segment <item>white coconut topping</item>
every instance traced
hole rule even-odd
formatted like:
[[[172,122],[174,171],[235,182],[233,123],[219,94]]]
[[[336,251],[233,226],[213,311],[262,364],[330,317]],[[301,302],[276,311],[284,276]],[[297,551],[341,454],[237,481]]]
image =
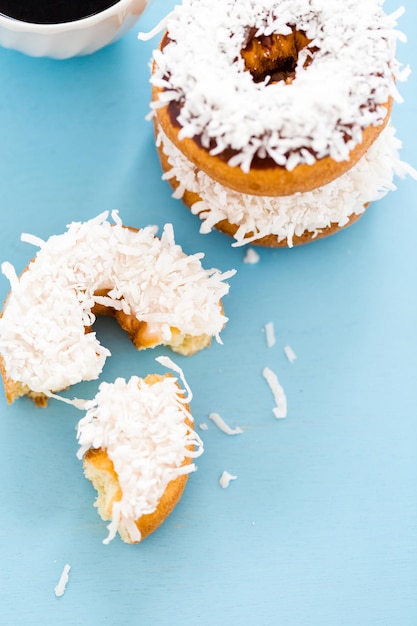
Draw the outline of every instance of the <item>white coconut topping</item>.
[[[60,597],[64,595],[69,579],[69,573],[71,568],[69,564],[66,564],[64,567],[59,580],[57,584],[54,589],[54,592],[57,597]]]
[[[224,489],[228,487],[231,481],[236,480],[237,476],[230,473],[226,470],[224,470],[219,480],[219,482],[220,486]]]
[[[297,356],[291,346],[287,345],[283,348],[285,354],[287,358],[290,363],[294,363],[297,358]]]
[[[247,264],[256,264],[260,261],[260,256],[258,252],[252,248],[248,248],[245,255],[243,259],[243,262]]]
[[[300,163],[310,163],[327,155],[340,162],[349,158],[349,153],[362,139],[362,130],[371,125],[379,125],[386,115],[384,106],[390,96],[400,100],[394,82],[406,77],[407,71],[401,72],[395,57],[396,40],[405,38],[396,30],[397,18],[403,13],[402,9],[389,16],[384,13],[381,0],[242,0],[183,0],[160,25],[167,28],[168,40],[162,51],[155,50],[152,83],[162,90],[154,108],[176,101],[181,109],[177,120],[181,126],[180,137],[200,137],[204,148],[214,144],[213,155],[230,147],[237,152],[228,163],[248,171],[254,156],[270,157],[278,164],[291,169]],[[245,65],[241,52],[251,36],[288,35],[292,28],[304,32],[311,43],[299,53],[295,79],[288,85],[283,80],[269,85],[269,76],[262,82],[255,82]]]
[[[273,347],[276,343],[274,322],[267,322],[265,325],[265,332],[266,342],[268,347]]]
[[[166,179],[175,178],[180,184],[173,196],[180,199],[186,189],[197,194],[202,199],[192,206],[191,211],[202,219],[200,233],[209,233],[218,222],[225,219],[237,226],[234,246],[248,244],[267,235],[276,235],[279,241],[286,239],[289,247],[293,246],[293,236],[300,236],[307,231],[314,236],[332,224],[344,227],[352,215],[361,215],[365,210],[365,204],[379,199],[396,188],[393,182],[394,173],[401,178],[408,174],[416,177],[416,172],[399,158],[401,143],[392,127],[388,125],[361,159],[349,171],[330,183],[309,192],[277,197],[264,197],[238,193],[218,183],[197,168],[160,132],[159,137],[171,168],[162,178]]]
[[[202,254],[186,255],[175,242],[172,226],[167,224],[160,239],[156,237],[154,228],[149,227],[136,231],[123,227],[117,213],[113,212],[112,216],[116,223],[110,224],[107,212],[85,223],[73,222],[64,234],[50,237],[47,241],[37,240],[41,247],[26,271],[17,279],[13,267],[7,263],[1,268],[11,282],[11,291],[0,322],[0,352],[8,377],[27,386],[33,391],[47,393],[60,390],[83,380],[97,379],[110,352],[99,343],[94,332],[85,333],[85,328],[91,326],[95,319],[91,308],[98,302],[147,322],[157,336],[169,339],[173,326],[183,334],[194,336],[205,334],[219,338],[219,334],[227,319],[223,314],[220,300],[230,289],[225,281],[235,272],[220,273],[217,269],[205,270],[201,264]],[[100,290],[109,291],[106,297],[95,295]]]
[[[211,412],[208,417],[212,420],[219,429],[227,435],[231,435],[242,434],[243,432],[242,428],[238,426],[234,428],[230,427],[220,415],[215,412]]]
[[[277,419],[287,417],[287,400],[286,395],[284,389],[280,383],[276,374],[269,367],[265,367],[262,372],[265,379],[272,392],[276,405],[273,409],[273,413]]]
[[[181,475],[187,474],[197,469],[194,463],[184,464],[185,459],[199,457],[203,451],[203,443],[195,430],[188,425],[185,420],[194,421],[187,408],[183,390],[179,388],[175,377],[169,376],[151,384],[135,376],[128,381],[118,377],[114,383],[101,383],[97,394],[83,418],[78,423],[77,436],[80,447],[77,455],[80,459],[89,448],[103,448],[113,463],[123,497],[112,506],[112,520],[108,528],[109,534],[103,543],[108,543],[116,534],[119,523],[128,528],[132,541],[140,541],[140,533],[134,522],[144,515],[154,512],[169,482]]]

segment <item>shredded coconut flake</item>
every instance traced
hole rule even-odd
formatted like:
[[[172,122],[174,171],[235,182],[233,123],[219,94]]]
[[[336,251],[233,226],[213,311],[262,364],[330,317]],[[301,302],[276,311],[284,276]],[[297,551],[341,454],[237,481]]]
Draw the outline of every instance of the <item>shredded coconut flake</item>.
[[[9,281],[11,289],[17,288],[19,281],[18,277],[16,273],[15,269],[12,264],[8,262],[4,262],[1,266],[1,270],[4,275]]]
[[[260,261],[260,256],[258,252],[252,248],[248,248],[245,255],[243,259],[243,262],[247,264],[256,264]]]
[[[184,397],[184,402],[189,403],[192,399],[192,392],[187,382],[182,369],[167,356],[161,356],[156,358],[156,361],[163,365],[165,367],[171,369],[177,373],[178,373],[186,391],[186,397]]]
[[[370,125],[379,125],[387,112],[382,106],[390,97],[399,98],[394,82],[403,76],[395,56],[396,41],[404,39],[397,29],[398,12],[386,16],[379,0],[265,0],[261,3],[250,0],[184,0],[161,24],[161,28],[167,28],[168,41],[162,50],[155,50],[152,84],[164,88],[154,108],[172,101],[180,103],[179,122],[182,128],[179,137],[200,137],[203,147],[215,143],[213,153],[219,153],[228,148],[237,151],[229,163],[247,171],[254,156],[268,156],[289,169],[328,156],[339,161],[347,159],[352,148],[361,141],[362,130]],[[245,67],[241,52],[247,43],[249,34],[255,31],[257,37],[288,33],[292,27],[304,32],[311,43],[300,53],[294,79],[289,85],[281,81],[266,86],[268,79],[256,83]],[[312,58],[311,64],[304,63],[309,54]]]
[[[184,393],[178,386],[176,377],[166,376],[152,384],[135,376],[128,381],[118,377],[114,383],[102,383],[92,404],[78,424],[77,437],[80,447],[78,453],[80,459],[89,448],[103,448],[112,461],[122,492],[122,499],[113,505],[111,522],[108,527],[109,533],[104,543],[112,540],[120,523],[129,528],[131,539],[139,542],[140,534],[134,522],[141,517],[154,511],[169,482],[179,476],[196,470],[195,463],[184,464],[184,460],[199,457],[203,451],[203,442],[197,433],[184,420],[194,421],[184,402]]]
[[[265,324],[265,333],[267,345],[268,347],[272,347],[274,346],[276,342],[275,335],[275,331],[273,322],[269,322]]]
[[[265,367],[263,371],[263,375],[272,392],[276,405],[277,406],[273,408],[273,412],[276,418],[287,418],[287,401],[285,392],[278,379],[277,375],[269,367]]]
[[[70,399],[60,395],[52,393],[53,392],[49,392],[45,394],[48,398],[52,398],[74,407],[80,410],[84,410],[88,409],[91,404],[91,400],[87,400],[76,398]]]
[[[234,428],[230,427],[218,413],[213,412],[208,415],[209,419],[213,421],[218,428],[228,435],[234,435],[243,433],[243,429],[238,426]]]
[[[388,126],[354,167],[337,179],[328,184],[309,192],[279,197],[264,197],[238,193],[216,182],[196,167],[160,132],[160,139],[171,168],[162,178],[175,178],[179,181],[182,192],[186,189],[198,195],[201,200],[195,203],[190,210],[202,220],[200,233],[209,233],[218,222],[225,219],[238,227],[234,237],[236,246],[248,244],[270,234],[276,235],[279,241],[287,239],[288,246],[293,246],[293,236],[300,236],[307,231],[314,236],[332,224],[342,227],[346,225],[352,215],[361,215],[365,210],[365,205],[381,198],[396,188],[393,182],[394,174],[400,177],[408,175],[416,177],[415,170],[399,159],[401,144],[392,127]]]
[[[287,345],[283,348],[285,354],[287,358],[290,363],[294,363],[297,358],[297,356],[291,346]]]
[[[154,226],[137,231],[123,227],[117,213],[113,213],[114,225],[108,221],[108,211],[89,221],[71,223],[64,234],[52,236],[44,243],[19,279],[10,263],[3,263],[2,270],[11,283],[11,291],[0,321],[0,354],[3,359],[8,377],[27,386],[33,391],[46,393],[63,389],[83,380],[97,379],[110,352],[100,344],[94,332],[85,332],[94,322],[93,306],[97,303],[112,307],[147,323],[153,333],[165,339],[171,337],[171,327],[177,328],[182,334],[194,337],[204,334],[220,340],[219,335],[227,319],[222,313],[221,299],[229,290],[226,281],[235,271],[222,273],[216,269],[205,270],[200,262],[204,254],[186,255],[175,242],[172,225],[166,225],[160,238],[155,237]],[[96,294],[104,291],[108,294],[104,296]]]
[[[224,489],[228,487],[231,481],[236,480],[237,476],[230,473],[226,470],[224,470],[219,480],[219,482],[220,486]]]
[[[207,431],[208,429],[208,425],[205,423],[200,423],[199,426],[200,429],[204,431]]]
[[[70,565],[66,564],[61,574],[58,584],[54,587],[54,592],[57,597],[63,596],[66,590],[66,587],[69,580],[69,573],[71,568]]]
[[[43,246],[45,242],[43,239],[27,233],[22,233],[21,236],[21,241],[32,245],[39,248]]]

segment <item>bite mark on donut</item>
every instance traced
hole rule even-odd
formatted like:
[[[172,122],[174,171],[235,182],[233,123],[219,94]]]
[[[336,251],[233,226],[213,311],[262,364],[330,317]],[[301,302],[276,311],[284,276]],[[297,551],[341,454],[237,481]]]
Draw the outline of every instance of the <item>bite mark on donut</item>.
[[[115,318],[120,327],[126,332],[134,345],[138,350],[142,350],[155,347],[162,344],[168,346],[175,352],[183,355],[190,356],[202,349],[209,346],[211,342],[211,337],[203,333],[197,336],[193,336],[182,333],[178,328],[171,326],[170,329],[171,335],[169,339],[162,338],[159,330],[157,330],[145,321],[137,319],[134,314],[128,314],[123,311],[97,303],[95,303],[92,312],[95,316],[103,316]],[[102,289],[95,292],[95,296],[108,296],[109,290]],[[93,327],[88,327],[85,332],[91,332]],[[220,304],[222,312],[224,307]]]
[[[187,356],[209,346],[214,336],[217,340],[226,320],[220,298],[228,292],[228,285],[221,281],[235,272],[221,275],[217,269],[205,270],[200,262],[200,255],[186,255],[175,241],[172,226],[166,225],[160,238],[156,237],[154,227],[137,230],[123,225],[116,214],[112,214],[115,224],[108,223],[108,211],[84,223],[73,222],[62,236],[55,236],[40,244],[41,249],[19,278],[12,266],[5,272],[12,286],[0,315],[1,329],[0,372],[8,404],[24,394],[31,397],[37,406],[46,406],[49,397],[82,380],[98,379],[110,351],[98,341],[92,329],[97,315],[105,315],[114,318],[139,350],[164,345],[176,352]],[[18,320],[18,329],[25,328],[25,337],[15,329]]]

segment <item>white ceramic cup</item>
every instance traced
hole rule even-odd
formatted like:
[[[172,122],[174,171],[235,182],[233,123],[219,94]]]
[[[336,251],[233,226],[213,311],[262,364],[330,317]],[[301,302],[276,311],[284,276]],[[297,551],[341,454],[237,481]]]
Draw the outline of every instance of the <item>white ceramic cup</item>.
[[[20,21],[0,14],[0,46],[16,50],[31,56],[64,59],[76,56],[90,54],[119,39],[134,25],[148,4],[148,0],[120,0],[112,6],[98,13],[85,18],[69,22],[54,24],[38,24]]]

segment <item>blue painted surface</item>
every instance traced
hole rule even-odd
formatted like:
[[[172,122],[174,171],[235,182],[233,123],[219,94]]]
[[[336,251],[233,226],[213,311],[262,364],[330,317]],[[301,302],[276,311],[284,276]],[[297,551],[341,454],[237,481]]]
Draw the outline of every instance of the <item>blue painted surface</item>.
[[[2,477],[2,521],[0,527],[0,603],[3,623],[8,625],[215,626],[417,626],[417,269],[417,185],[410,179],[398,182],[398,190],[372,206],[357,224],[334,237],[294,250],[261,250],[258,265],[243,264],[244,250],[230,248],[231,240],[221,234],[199,235],[199,220],[171,196],[169,185],[162,181],[150,123],[145,121],[150,95],[148,61],[155,42],[137,42],[137,30],[149,30],[173,5],[169,0],[153,3],[136,28],[120,42],[89,57],[61,62],[27,57],[15,52],[0,49],[0,256],[22,270],[34,252],[32,247],[19,241],[22,230],[44,238],[63,231],[68,221],[89,219],[104,210],[118,208],[125,223],[136,227],[173,222],[177,240],[187,252],[205,251],[205,265],[238,270],[224,304],[230,322],[222,334],[224,345],[215,345],[191,358],[177,357],[195,394],[192,407],[196,423],[209,422],[204,453],[179,505],[165,524],[142,544],[128,547],[118,539],[104,547],[105,526],[93,508],[94,493],[76,457],[75,425],[80,416],[76,409],[54,401],[43,411],[24,398],[9,406],[0,390],[0,473]],[[393,121],[404,144],[402,158],[417,167],[417,5],[409,0],[400,27],[408,36],[408,44],[400,44],[398,56],[415,71],[400,90],[406,102],[395,107]],[[154,360],[164,349],[138,353],[112,320],[100,320],[96,327],[102,342],[112,350],[100,380],[161,370]],[[265,365],[276,371],[288,397],[288,419],[276,420],[272,414],[273,398],[261,374]],[[243,426],[245,434],[229,438],[206,419],[210,411],[218,411],[230,424]],[[66,594],[57,600],[53,591],[66,562],[72,566]],[[97,381],[71,388],[69,396],[90,397],[96,393]],[[239,477],[225,491],[217,481],[224,468]],[[271,349],[266,346],[264,324],[274,322],[277,342]],[[282,351],[289,343],[299,358],[291,365]],[[7,295],[8,281],[0,277],[0,299]],[[387,11],[398,6],[389,1]]]

